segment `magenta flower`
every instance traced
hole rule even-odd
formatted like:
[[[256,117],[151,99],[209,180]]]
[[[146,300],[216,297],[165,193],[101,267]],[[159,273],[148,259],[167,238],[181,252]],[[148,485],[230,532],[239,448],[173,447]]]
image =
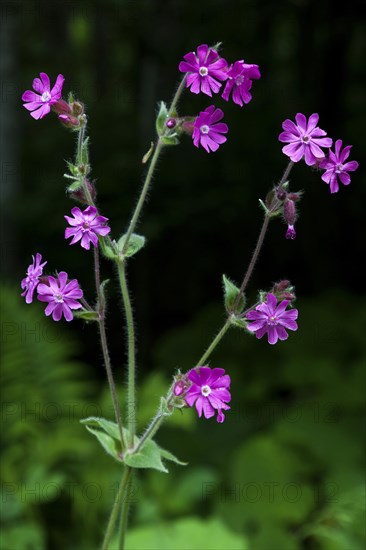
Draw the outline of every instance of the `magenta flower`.
[[[282,152],[290,158],[294,162],[298,162],[304,157],[307,165],[311,166],[321,159],[323,159],[325,155],[320,147],[329,148],[332,144],[332,139],[324,136],[326,136],[326,132],[317,127],[319,117],[317,113],[313,113],[309,118],[308,123],[306,118],[303,114],[299,113],[295,116],[297,125],[288,119],[283,122],[282,126],[285,131],[279,135],[279,141],[290,144],[282,147]]]
[[[266,301],[257,306],[255,310],[249,311],[246,316],[246,320],[254,321],[247,325],[249,331],[255,332],[257,338],[261,338],[268,333],[268,342],[271,344],[276,344],[278,340],[286,340],[288,337],[286,330],[296,331],[298,327],[296,321],[298,314],[298,309],[292,309],[285,311],[290,301],[284,299],[277,307],[277,300],[274,294],[268,292]]]
[[[179,71],[188,73],[186,87],[190,87],[190,91],[197,94],[201,91],[211,97],[212,93],[218,93],[222,85],[221,81],[227,80],[227,61],[219,56],[216,50],[209,48],[207,44],[202,44],[197,49],[197,54],[194,52],[190,52],[184,56],[184,60],[179,65]]]
[[[33,295],[36,288],[39,283],[39,278],[43,272],[43,267],[46,265],[47,261],[41,263],[42,257],[41,253],[37,253],[35,259],[32,255],[33,260],[32,264],[30,264],[27,270],[27,276],[21,282],[21,287],[25,291],[20,295],[26,298],[26,303],[30,304],[33,300]]]
[[[186,393],[185,397],[187,404],[191,407],[195,404],[199,417],[204,414],[205,418],[212,418],[217,410],[217,422],[222,423],[225,419],[223,411],[231,409],[227,404],[232,399],[229,391],[230,387],[230,376],[225,374],[225,369],[217,368],[212,369],[207,366],[199,366],[199,372],[195,368],[189,372],[187,377],[192,383]]]
[[[57,279],[52,276],[48,276],[48,284],[40,283],[37,288],[38,296],[38,300],[44,302],[49,302],[45,310],[46,316],[52,315],[54,321],[59,321],[62,317],[63,314],[67,322],[73,319],[72,310],[80,309],[82,306],[78,301],[83,295],[83,291],[80,289],[78,281],[74,279],[68,282],[68,274],[65,272],[60,272]]]
[[[35,92],[28,90],[23,93],[21,100],[25,102],[23,106],[29,111],[31,111],[31,116],[35,119],[40,119],[47,115],[51,109],[51,105],[57,102],[61,98],[61,94],[64,81],[63,75],[59,74],[56,80],[56,82],[52,89],[50,89],[50,79],[46,73],[40,73],[40,78],[35,78],[33,81],[33,88]]]
[[[222,119],[224,115],[223,111],[220,109],[215,109],[215,105],[211,105],[201,112],[194,122],[194,128],[192,137],[195,146],[199,147],[200,144],[209,154],[211,150],[215,152],[222,143],[226,142],[227,138],[220,134],[224,134],[228,132],[228,126],[224,123],[217,122]]]
[[[72,208],[71,212],[74,217],[73,218],[65,215],[64,217],[72,227],[66,228],[65,233],[65,238],[73,237],[70,246],[81,240],[81,246],[85,249],[90,250],[90,242],[96,247],[98,244],[98,235],[106,236],[110,231],[110,227],[106,225],[108,218],[98,215],[97,209],[93,206],[88,206],[83,212],[77,207]]]
[[[335,152],[329,151],[329,157],[325,159],[320,163],[319,167],[325,169],[325,171],[321,177],[323,181],[329,184],[331,193],[335,193],[339,191],[338,178],[345,185],[349,185],[351,179],[348,173],[356,170],[359,165],[357,161],[345,162],[349,156],[350,152],[352,146],[346,146],[342,151],[342,140],[337,140],[335,144]]]
[[[258,79],[261,77],[258,65],[252,64],[245,64],[243,60],[235,62],[228,70],[228,78],[222,97],[224,100],[228,101],[231,93],[233,101],[240,106],[243,106],[243,103],[247,104],[251,101],[252,96],[249,92],[252,86],[252,79]]]

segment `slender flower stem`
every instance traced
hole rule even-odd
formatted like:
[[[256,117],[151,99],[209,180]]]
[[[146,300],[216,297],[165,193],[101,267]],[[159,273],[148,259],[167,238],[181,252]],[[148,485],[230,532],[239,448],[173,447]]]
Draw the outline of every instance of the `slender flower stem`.
[[[124,245],[121,252],[121,257],[125,254],[132,234],[134,230],[147,195],[158,158],[163,147],[163,143],[159,140],[158,140],[154,151],[145,180],[139,199],[132,217],[128,228]]]
[[[168,116],[172,116],[173,115],[180,97],[184,89],[186,81],[187,75],[184,75],[178,87],[174,96],[171,104],[168,110]]]
[[[279,183],[279,186],[281,186],[286,182],[289,175],[294,165],[294,161],[290,161],[285,170],[281,179]]]
[[[224,325],[214,339],[197,363],[196,366],[200,366],[204,364],[207,359],[211,354],[228,330],[230,328],[231,324],[231,317],[229,316]]]
[[[126,466],[125,473],[125,479],[122,498],[121,509],[121,517],[119,537],[119,550],[124,550],[125,546],[125,537],[127,530],[128,515],[130,502],[129,498],[130,496],[130,486],[133,475],[133,469]]]
[[[122,450],[127,447],[123,432],[122,421],[120,411],[120,407],[118,399],[117,392],[113,376],[108,348],[105,326],[105,299],[100,286],[100,276],[99,255],[98,248],[94,247],[94,265],[96,289],[98,298],[98,321],[101,344],[106,371],[111,395],[116,419],[118,425],[122,448]]]
[[[133,447],[134,442],[136,418],[136,400],[135,377],[135,336],[133,314],[127,283],[125,269],[125,264],[122,260],[117,263],[120,284],[126,319],[128,351],[128,385],[127,408],[128,428],[130,437],[129,446]]]
[[[131,474],[130,472],[131,468],[125,466],[119,487],[115,499],[110,517],[105,534],[102,546],[102,550],[107,550],[114,531],[118,516],[120,515],[121,506],[124,502],[123,496],[124,497],[128,486],[129,478]],[[124,547],[120,547],[121,549]]]
[[[125,254],[132,234],[136,226],[151,183],[153,174],[162,149],[164,145],[160,139],[158,139],[149,166],[140,196],[133,214],[126,234],[126,238],[121,253],[121,257]],[[186,78],[186,74],[182,79],[173,98],[172,102],[168,110],[168,116],[171,116],[175,109],[181,95],[184,89]]]
[[[155,416],[152,420],[150,424],[141,438],[138,444],[134,450],[134,454],[138,452],[147,440],[152,439],[153,437],[160,427],[167,415],[163,413],[161,405],[160,405],[158,410]],[[169,407],[170,401],[174,396],[173,390],[174,386],[174,381],[168,391],[166,398],[166,402]]]
[[[246,288],[246,287],[251,276],[258,258],[260,251],[262,247],[267,230],[270,219],[270,214],[265,214],[264,220],[262,226],[257,242],[256,246],[254,251],[249,265],[244,277],[234,306],[234,311],[239,303],[240,297]]]

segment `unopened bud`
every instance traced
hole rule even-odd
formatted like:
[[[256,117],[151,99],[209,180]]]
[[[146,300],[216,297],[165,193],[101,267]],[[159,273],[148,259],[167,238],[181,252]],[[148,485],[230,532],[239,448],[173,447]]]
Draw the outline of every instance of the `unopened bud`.
[[[84,113],[84,106],[81,102],[77,101],[76,101],[71,104],[72,112],[72,114],[77,117]]]
[[[282,280],[277,283],[275,283],[272,289],[272,293],[276,296],[278,300],[288,300],[293,301],[296,297],[294,293],[294,288],[289,280]]]
[[[175,118],[168,118],[165,124],[167,128],[172,129],[176,126],[176,122],[177,123]]]
[[[177,381],[174,387],[174,395],[176,396],[180,396],[185,390],[186,384],[184,380],[182,379],[178,381]]]
[[[74,191],[72,192],[70,196],[75,200],[83,204],[89,204],[89,202],[85,194],[83,187],[81,187]],[[85,178],[85,182],[87,186],[88,190],[93,201],[94,203],[96,196],[96,190],[95,186],[92,182]]]
[[[296,218],[296,210],[295,203],[294,201],[287,198],[284,203],[283,212],[284,218],[288,225],[294,225]]]

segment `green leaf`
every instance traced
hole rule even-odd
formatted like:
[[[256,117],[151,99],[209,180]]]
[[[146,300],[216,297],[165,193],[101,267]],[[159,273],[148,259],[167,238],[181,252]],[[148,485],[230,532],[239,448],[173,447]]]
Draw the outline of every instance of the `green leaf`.
[[[236,317],[232,317],[231,322],[231,324],[251,334],[253,334],[252,332],[248,331],[247,326],[247,324],[245,320],[241,318]]]
[[[118,456],[121,451],[121,447],[118,441],[109,435],[102,431],[97,429],[92,428],[86,424],[86,429],[96,437],[106,452],[116,460],[121,461]]]
[[[166,450],[161,448],[152,440],[147,440],[143,445],[139,452],[131,454],[128,452],[124,453],[123,462],[129,466],[135,468],[145,468],[154,469],[165,473],[169,472],[162,462],[162,458],[172,461],[180,465],[186,465],[177,459],[173,454]],[[122,448],[120,438],[118,425],[114,422],[105,419],[101,417],[89,417],[80,421],[86,428],[91,433],[96,437],[106,452],[119,462],[123,460],[120,456]],[[129,430],[123,429],[125,440],[129,440]],[[135,448],[139,442],[139,438],[135,435],[134,442]]]
[[[149,159],[154,149],[154,142],[151,142],[151,145],[149,149],[144,155],[142,159],[142,164],[145,164]]]
[[[84,320],[87,321],[98,321],[98,319],[99,317],[97,312],[95,311],[74,311],[73,314],[75,318],[79,318]]]
[[[202,519],[191,516],[166,522],[156,522],[149,525],[140,526],[130,529],[127,534],[126,547],[130,550],[145,550],[149,549],[170,550],[194,550],[206,548],[212,550],[221,550],[225,549],[236,550],[248,550],[249,546],[243,535],[231,531],[223,522],[220,518],[214,517]],[[117,540],[112,542],[110,550],[119,548]]]
[[[165,128],[165,123],[168,115],[168,111],[167,106],[165,102],[161,101],[158,116],[157,114],[156,125],[156,130],[158,135],[160,136],[164,133],[166,126]]]
[[[120,441],[119,429],[117,424],[102,417],[89,417],[79,421],[87,427],[97,428],[102,430],[110,436],[119,441]]]
[[[109,421],[101,417],[89,417],[79,421],[85,425],[86,429],[96,437],[106,452],[116,460],[120,462],[121,461],[120,454],[122,450],[118,425],[115,422]],[[124,433],[128,434],[127,430],[124,430]]]
[[[165,397],[161,397],[160,402],[160,409],[163,415],[166,416],[170,416],[173,414],[174,410],[174,408],[170,408],[168,405],[167,399]]]
[[[163,144],[169,146],[174,145],[178,145],[179,143],[178,134],[176,133],[173,134],[168,136],[161,136],[160,139]]]
[[[77,166],[76,166],[72,163],[68,161],[66,161],[66,163],[71,175],[75,177],[77,177],[79,174]]]
[[[231,281],[223,274],[224,295],[224,299],[226,310],[229,312],[233,312],[238,314],[242,312],[245,304],[245,299],[242,293],[237,303],[237,299],[239,295],[240,289]]]
[[[133,454],[126,454],[124,458],[124,462],[129,466],[135,468],[148,468],[155,469],[164,473],[168,473],[168,471],[163,464],[161,458],[161,451],[156,443],[152,440],[148,440],[143,446],[141,450],[137,453]]]
[[[83,183],[82,179],[79,179],[73,183],[69,186],[68,185],[67,191],[71,193],[76,191],[81,188],[82,188],[83,184]]]
[[[185,462],[183,462],[176,458],[173,454],[166,450],[159,447],[161,457],[162,457],[167,460],[174,462],[180,465],[185,466],[189,463]]]
[[[108,283],[111,280],[107,279],[103,281],[102,282],[100,285],[100,294],[101,304],[100,304],[104,310],[106,304],[105,295],[105,288]]]
[[[145,237],[133,233],[130,238],[128,244],[127,249],[124,253],[124,257],[130,257],[137,253],[145,244]],[[118,239],[118,251],[122,252],[126,238],[126,233]]]

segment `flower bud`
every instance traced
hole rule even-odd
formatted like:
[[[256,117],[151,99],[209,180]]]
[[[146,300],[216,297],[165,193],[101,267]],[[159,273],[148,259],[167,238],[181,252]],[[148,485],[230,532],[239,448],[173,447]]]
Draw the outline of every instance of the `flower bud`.
[[[85,193],[83,187],[79,187],[77,190],[73,191],[70,195],[73,199],[83,204],[89,204],[89,203],[85,195]],[[87,179],[85,179],[85,182],[87,186],[88,190],[93,201],[94,203],[96,196],[96,189],[94,183]]]
[[[275,283],[273,287],[271,292],[276,296],[279,301],[282,300],[288,300],[293,301],[296,297],[294,292],[294,288],[289,280],[282,280],[277,283]]]
[[[287,197],[284,203],[283,210],[283,214],[284,218],[288,225],[288,228],[285,236],[287,240],[288,239],[295,239],[296,235],[296,232],[294,228],[294,224],[296,220],[296,209],[295,202]]]
[[[168,118],[165,123],[166,127],[170,129],[173,129],[176,125],[177,122],[175,118]]]
[[[182,379],[177,381],[174,387],[174,395],[178,397],[179,396],[185,391],[186,384],[184,380]]]
[[[65,101],[61,99],[52,105],[52,110],[56,113],[60,115],[61,114],[72,114],[72,110],[70,105]]]

